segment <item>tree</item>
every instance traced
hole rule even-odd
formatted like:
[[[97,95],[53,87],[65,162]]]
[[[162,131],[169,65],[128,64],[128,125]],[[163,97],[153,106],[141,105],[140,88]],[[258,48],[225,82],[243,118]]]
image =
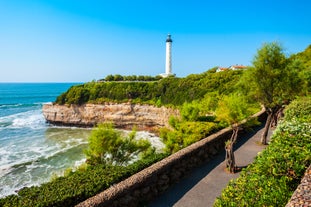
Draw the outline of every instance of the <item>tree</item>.
[[[114,81],[114,76],[110,74],[111,75],[105,76],[107,77],[103,80],[108,81]]]
[[[217,119],[221,121],[227,122],[232,128],[233,132],[230,139],[226,142],[225,148],[226,152],[226,166],[230,173],[235,173],[236,169],[235,159],[233,150],[233,146],[237,140],[238,132],[240,128],[239,126],[239,122],[246,118],[250,116],[251,112],[245,98],[240,94],[235,93],[227,96],[224,96],[219,102],[218,108],[216,110]]]
[[[122,75],[118,74],[117,74],[115,75],[114,76],[114,81],[123,81],[124,80]]]
[[[136,132],[134,131],[126,137],[122,136],[121,132],[114,129],[112,123],[104,123],[93,129],[89,138],[89,148],[85,152],[87,158],[87,162],[92,165],[98,164],[119,165],[125,165],[134,158],[138,156],[140,152],[145,152],[150,149],[150,145],[149,141],[145,140],[135,140],[135,136]]]
[[[245,74],[248,77],[243,79],[246,80],[244,84],[248,86],[250,92],[265,108],[268,114],[266,124],[261,139],[261,143],[265,145],[267,144],[267,136],[272,120],[276,118],[278,113],[281,113],[284,105],[294,98],[301,89],[300,87],[301,81],[298,74],[297,63],[288,59],[285,55],[283,49],[280,44],[273,42],[275,43],[270,43],[264,44],[262,48],[257,51],[253,61],[253,67],[248,70]]]

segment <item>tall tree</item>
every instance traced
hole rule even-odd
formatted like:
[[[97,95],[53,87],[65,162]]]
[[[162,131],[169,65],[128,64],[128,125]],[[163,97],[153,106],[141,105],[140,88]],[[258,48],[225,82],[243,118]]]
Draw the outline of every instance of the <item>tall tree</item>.
[[[233,147],[237,139],[239,128],[239,122],[246,118],[250,116],[251,112],[245,98],[240,94],[236,94],[236,93],[228,96],[224,96],[219,102],[218,108],[216,110],[217,119],[228,123],[232,128],[233,132],[230,139],[226,142],[225,151],[226,149],[226,166],[228,170],[233,174],[236,170],[235,158],[234,156]]]
[[[253,67],[248,70],[245,74],[247,76],[245,84],[249,86],[250,91],[261,104],[265,107],[268,114],[265,128],[261,137],[261,144],[267,144],[267,135],[273,119],[282,111],[283,105],[287,103],[294,98],[301,89],[300,85],[301,81],[298,74],[299,66],[295,60],[291,60],[287,58],[282,47],[279,43],[274,42],[264,44],[257,52],[253,61]]]

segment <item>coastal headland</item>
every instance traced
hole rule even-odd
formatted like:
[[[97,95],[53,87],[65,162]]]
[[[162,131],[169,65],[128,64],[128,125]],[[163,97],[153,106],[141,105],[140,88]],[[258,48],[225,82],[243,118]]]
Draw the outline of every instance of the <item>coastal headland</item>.
[[[144,104],[120,103],[89,104],[77,105],[73,104],[69,105],[61,105],[49,103],[43,106],[42,111],[47,122],[52,124],[64,126],[91,127],[103,122],[112,122],[116,128],[131,129],[135,127],[139,130],[154,131],[161,127],[169,127],[169,123],[168,121],[171,116],[179,116],[179,110],[165,107],[160,107]]]

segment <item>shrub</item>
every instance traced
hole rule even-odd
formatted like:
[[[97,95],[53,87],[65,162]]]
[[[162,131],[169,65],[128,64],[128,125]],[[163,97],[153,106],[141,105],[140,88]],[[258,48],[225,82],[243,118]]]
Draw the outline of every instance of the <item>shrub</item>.
[[[94,165],[98,164],[119,165],[127,165],[131,161],[136,158],[139,154],[147,151],[151,146],[150,142],[146,140],[135,140],[135,136],[136,132],[134,131],[127,136],[121,134],[121,132],[114,129],[112,123],[104,123],[93,129],[89,138],[89,148],[85,152],[87,156],[87,163]]]
[[[311,115],[310,117],[311,111],[311,97],[306,97],[299,99],[292,102],[286,109],[286,111],[284,119],[288,121],[290,121],[294,119],[298,119],[303,122],[311,122]]]
[[[210,122],[191,122],[179,121],[175,119],[172,118],[170,121],[174,128],[174,130],[170,130],[166,128],[161,129],[160,132],[160,137],[164,139],[163,140],[166,146],[166,152],[171,153],[177,152],[179,150],[190,145],[191,144],[196,142],[204,138],[221,128],[216,123]]]

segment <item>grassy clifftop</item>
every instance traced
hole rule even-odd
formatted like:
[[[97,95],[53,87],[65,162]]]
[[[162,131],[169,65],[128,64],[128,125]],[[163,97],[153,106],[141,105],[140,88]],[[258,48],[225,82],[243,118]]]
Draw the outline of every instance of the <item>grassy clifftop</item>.
[[[115,81],[95,82],[91,82],[71,87],[69,90],[57,97],[56,103],[61,104],[79,104],[90,103],[117,102],[126,102],[130,100],[134,103],[146,103],[159,106],[164,105],[169,105],[180,106],[185,102],[189,102],[203,98],[205,94],[209,93],[228,94],[234,91],[234,86],[238,81],[242,74],[242,71],[229,71],[216,73],[213,71],[208,71],[200,74],[193,74],[183,78],[179,78],[173,77],[162,79],[158,81],[149,81],[144,82],[136,81]]]

